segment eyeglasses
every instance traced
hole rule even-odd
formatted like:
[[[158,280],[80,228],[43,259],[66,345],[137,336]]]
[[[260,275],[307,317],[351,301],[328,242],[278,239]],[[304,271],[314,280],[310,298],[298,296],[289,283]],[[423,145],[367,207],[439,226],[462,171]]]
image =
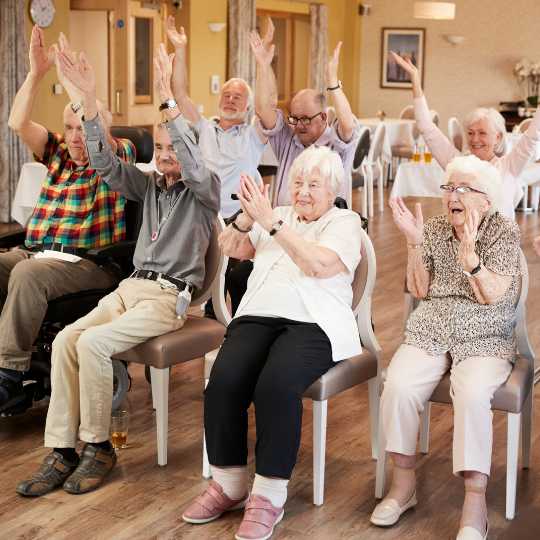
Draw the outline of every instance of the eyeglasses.
[[[485,192],[478,190],[468,186],[455,186],[451,184],[444,184],[439,186],[441,190],[447,193],[451,193],[455,191],[456,193],[461,194],[471,193],[471,192],[480,194],[487,195]]]
[[[290,114],[287,118],[288,123],[293,126],[295,126],[299,123],[303,125],[303,126],[307,126],[311,124],[311,121],[320,115],[322,115],[325,113],[322,111],[310,117],[305,116],[301,117],[296,117]]]

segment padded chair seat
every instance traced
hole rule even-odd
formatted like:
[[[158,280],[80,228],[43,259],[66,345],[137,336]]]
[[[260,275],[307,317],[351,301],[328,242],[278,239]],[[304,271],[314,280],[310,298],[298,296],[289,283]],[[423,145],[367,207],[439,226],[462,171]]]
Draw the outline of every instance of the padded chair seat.
[[[315,401],[324,401],[356,385],[363,383],[377,375],[377,360],[376,356],[365,348],[363,348],[363,352],[359,355],[340,361],[310,386],[304,393],[304,397],[310,398]]]
[[[392,156],[401,158],[410,159],[412,158],[414,150],[412,146],[406,145],[392,145],[391,150]]]
[[[129,350],[114,356],[118,359],[152,366],[156,368],[162,369],[200,357],[204,356],[209,349],[220,347],[223,340],[226,328],[216,320],[200,317],[188,316],[184,326],[180,329],[149,340]]]
[[[495,393],[492,403],[492,409],[507,412],[516,413],[520,413],[527,396],[526,392],[532,385],[533,372],[529,368],[528,362],[523,356],[518,356],[514,367],[508,379]],[[450,395],[450,377],[448,372],[436,388],[431,396],[430,401],[434,402],[451,404],[452,402]]]

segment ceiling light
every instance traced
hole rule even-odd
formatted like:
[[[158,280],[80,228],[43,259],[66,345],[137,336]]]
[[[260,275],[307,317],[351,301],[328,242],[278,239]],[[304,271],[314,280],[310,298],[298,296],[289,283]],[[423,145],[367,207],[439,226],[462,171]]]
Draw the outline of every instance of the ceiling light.
[[[451,2],[414,2],[414,17],[416,18],[442,20],[451,20],[455,18],[455,3]]]

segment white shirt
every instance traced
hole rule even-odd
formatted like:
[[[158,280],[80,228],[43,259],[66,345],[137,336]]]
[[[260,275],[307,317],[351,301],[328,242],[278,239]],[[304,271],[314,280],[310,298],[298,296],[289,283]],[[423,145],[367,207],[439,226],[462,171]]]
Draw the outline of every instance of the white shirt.
[[[356,321],[351,308],[353,295],[351,286],[356,268],[360,260],[360,238],[361,220],[355,212],[334,207],[317,220],[309,223],[301,223],[292,207],[278,207],[273,210],[275,220],[281,220],[306,240],[335,251],[348,270],[328,278],[307,277],[285,252],[278,242],[256,223],[248,236],[255,250],[254,268],[249,278],[247,289],[235,316],[260,315],[280,317],[317,323],[328,337],[332,348],[333,360],[338,361],[361,353],[361,348]],[[270,293],[272,289],[276,291],[274,299]],[[286,275],[286,281],[277,281]],[[297,319],[298,315],[309,320]]]
[[[255,126],[244,123],[233,126],[224,131],[217,122],[201,117],[195,126],[199,134],[199,145],[206,166],[220,177],[221,183],[221,213],[223,217],[229,217],[240,209],[239,201],[231,199],[231,195],[239,190],[240,173],[249,174],[259,184],[262,180],[257,169],[260,162],[265,145],[261,140]]]

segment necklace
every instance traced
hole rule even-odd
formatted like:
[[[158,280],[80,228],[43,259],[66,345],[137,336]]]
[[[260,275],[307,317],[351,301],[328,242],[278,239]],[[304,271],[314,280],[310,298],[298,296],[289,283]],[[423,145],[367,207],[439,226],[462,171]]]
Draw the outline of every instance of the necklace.
[[[158,239],[162,226],[167,220],[170,216],[172,212],[180,197],[181,193],[178,193],[173,201],[169,204],[169,208],[166,215],[161,219],[160,213],[159,194],[156,200],[157,227],[157,229],[152,232],[151,239],[152,241],[156,241]]]

